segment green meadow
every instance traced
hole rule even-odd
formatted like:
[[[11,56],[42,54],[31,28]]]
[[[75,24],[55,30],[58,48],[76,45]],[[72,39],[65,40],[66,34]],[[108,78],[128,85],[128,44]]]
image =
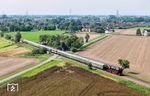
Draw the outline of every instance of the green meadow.
[[[42,35],[47,35],[45,34],[50,35],[59,35],[65,33],[64,31],[36,31],[34,32],[21,32],[22,36],[22,38],[36,42],[40,41],[39,40],[39,36]],[[15,32],[9,32],[11,33],[7,33],[13,36],[17,33]]]
[[[14,43],[3,38],[0,38],[0,52],[3,51],[16,48],[17,47]]]

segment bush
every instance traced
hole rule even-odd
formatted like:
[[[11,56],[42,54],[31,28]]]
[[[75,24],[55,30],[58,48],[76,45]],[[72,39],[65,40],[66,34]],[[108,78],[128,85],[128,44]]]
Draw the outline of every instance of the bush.
[[[39,50],[39,54],[46,54],[47,53],[47,49],[45,48],[40,48]]]
[[[72,53],[73,52],[77,52],[78,51],[77,48],[73,47],[74,48],[71,48]]]
[[[5,37],[5,39],[10,40],[12,38],[11,35],[6,34]]]
[[[40,49],[33,49],[32,52],[33,55],[41,53],[39,51],[39,50]]]
[[[32,52],[33,55],[40,54],[46,54],[47,50],[46,48],[41,48],[37,49],[33,49]]]

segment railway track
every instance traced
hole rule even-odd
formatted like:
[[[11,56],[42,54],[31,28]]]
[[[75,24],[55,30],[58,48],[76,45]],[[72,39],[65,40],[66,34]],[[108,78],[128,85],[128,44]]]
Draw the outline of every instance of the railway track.
[[[93,67],[103,70],[105,68],[103,67],[109,66],[109,67],[112,65],[106,64],[105,64],[102,62],[95,61],[84,57],[68,53],[57,49],[55,49],[51,47],[39,44],[28,40],[22,39],[21,41],[24,43],[26,43],[30,45],[34,46],[38,48],[45,48],[49,51],[55,54],[68,58],[72,60],[77,61],[86,65],[92,64]],[[135,79],[134,79],[131,77],[124,77],[126,76],[122,77],[117,76],[117,77],[128,80],[132,81],[136,83],[150,88],[150,84],[146,82]],[[118,67],[116,67],[116,68],[120,68]],[[114,67],[116,66],[112,66],[113,67]]]
[[[30,45],[35,47],[39,48],[43,47],[41,48],[45,48],[52,53],[63,56],[64,57],[77,61],[83,63],[87,65],[92,64],[92,66],[102,69],[103,69],[104,66],[108,64],[101,63],[103,62],[98,62],[84,57],[72,54],[59,50],[51,47],[36,43],[28,40],[22,39],[21,41],[24,43],[26,43]]]

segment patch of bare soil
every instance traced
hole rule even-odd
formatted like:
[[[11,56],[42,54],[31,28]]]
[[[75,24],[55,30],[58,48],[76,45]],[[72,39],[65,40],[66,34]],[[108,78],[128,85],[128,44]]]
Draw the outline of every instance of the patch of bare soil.
[[[37,59],[32,59],[20,58],[16,58],[4,57],[0,57],[0,77],[2,77],[17,71],[18,70],[25,68],[32,65],[36,64],[38,61]]]

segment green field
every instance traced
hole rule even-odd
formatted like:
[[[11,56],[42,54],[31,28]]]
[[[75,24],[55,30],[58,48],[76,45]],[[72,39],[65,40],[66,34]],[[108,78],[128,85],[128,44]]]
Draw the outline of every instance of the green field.
[[[17,48],[17,44],[16,46],[14,43],[3,38],[0,38],[0,52],[3,51],[11,49]]]
[[[59,35],[64,33],[64,31],[36,31],[34,32],[21,32],[23,38],[29,40],[36,42],[40,41],[39,40],[39,36],[42,35],[47,35],[45,34],[52,35]],[[13,36],[17,33],[15,32],[9,32],[11,33],[7,33]]]

